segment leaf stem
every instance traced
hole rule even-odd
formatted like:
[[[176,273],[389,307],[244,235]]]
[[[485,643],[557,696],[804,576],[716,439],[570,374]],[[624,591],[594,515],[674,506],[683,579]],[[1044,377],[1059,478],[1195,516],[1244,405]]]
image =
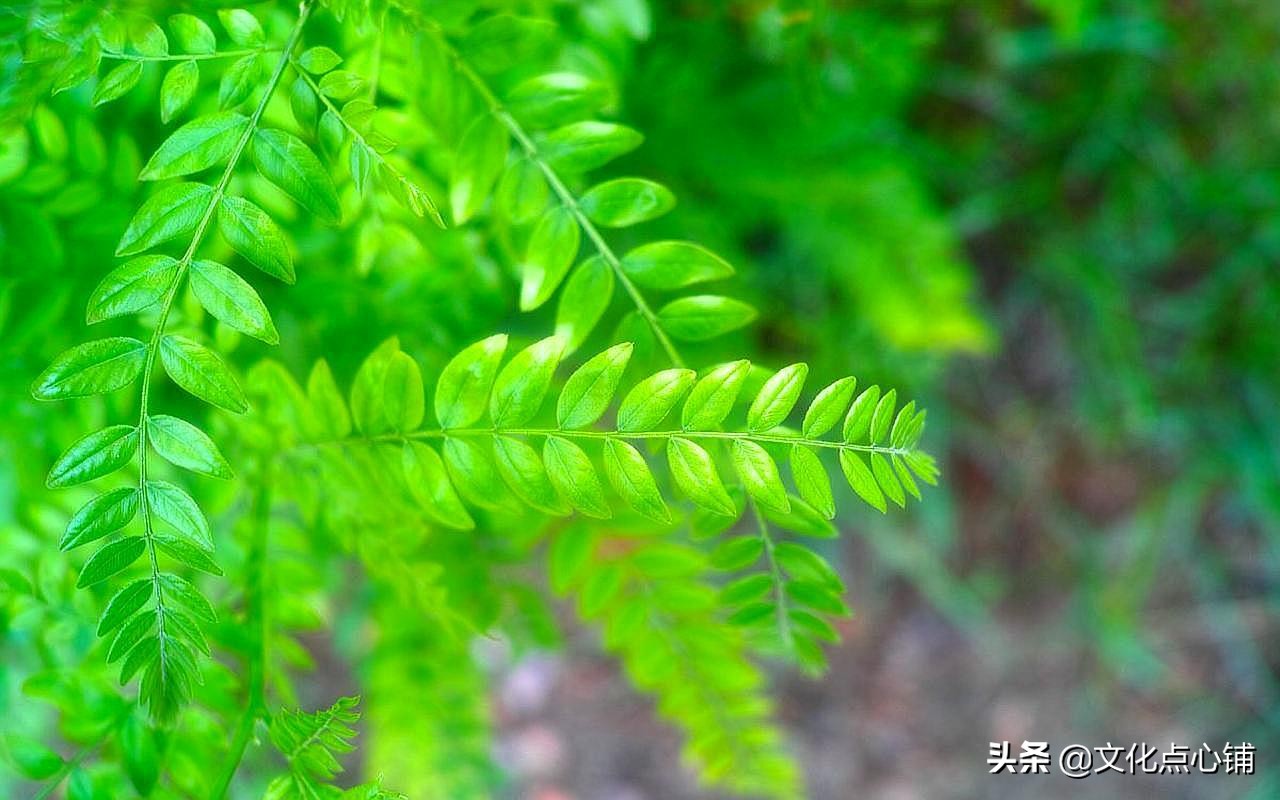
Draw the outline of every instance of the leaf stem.
[[[233,151],[205,211],[198,223],[192,238],[166,291],[156,325],[148,344],[142,375],[138,429],[139,502],[150,564],[151,577],[156,597],[158,652],[161,685],[167,683],[167,660],[165,652],[165,608],[150,503],[147,496],[147,428],[151,381],[162,339],[178,290],[197,249],[202,241],[225,192],[238,162],[289,62],[289,55],[297,43],[310,12],[311,0],[304,0],[300,5],[299,17],[284,47],[284,56],[278,61],[260,100]]]
[[[138,62],[170,62],[212,60],[278,52],[278,48],[251,48],[245,49],[222,51],[212,53],[194,54],[168,54],[161,56],[152,56],[115,52],[102,52],[102,58],[116,60]]]
[[[778,444],[798,444],[829,449],[848,450],[886,455],[906,455],[915,451],[913,449],[832,441],[781,434],[753,433],[745,431],[704,431],[672,430],[635,432],[580,430],[567,430],[556,428],[465,428],[467,429],[425,430],[402,434],[386,434],[370,437],[358,437],[350,441],[398,441],[406,439],[435,439],[447,437],[477,437],[503,435],[530,436],[561,436],[566,438],[631,440],[683,438],[690,439],[745,440]],[[328,442],[328,444],[340,444],[343,442]]]
[[[412,183],[403,173],[392,165],[374,148],[369,144],[361,131],[354,127],[334,104],[321,90],[318,84],[310,74],[297,63],[291,55],[289,59],[298,74],[309,86],[325,106],[339,121],[358,143],[362,147],[385,169],[400,183],[415,189],[419,195],[427,199],[426,207],[439,227],[446,227],[443,219],[435,205],[421,188]]]
[[[754,499],[749,499],[749,504],[758,529],[759,536],[764,546],[765,555],[768,563],[776,601],[777,623],[779,635],[784,646],[789,653],[794,651],[794,644],[784,580],[775,553],[775,544],[768,525],[757,504]]]
[[[563,182],[557,173],[543,158],[536,144],[519,123],[508,111],[490,88],[440,32],[435,32],[453,59],[457,68],[489,107],[490,111],[509,132],[532,162],[537,165],[564,207],[569,210],[600,256],[611,269],[674,366],[683,367],[685,363],[678,350],[661,325],[656,314],[622,267],[621,261],[596,227],[582,210],[575,196]]]

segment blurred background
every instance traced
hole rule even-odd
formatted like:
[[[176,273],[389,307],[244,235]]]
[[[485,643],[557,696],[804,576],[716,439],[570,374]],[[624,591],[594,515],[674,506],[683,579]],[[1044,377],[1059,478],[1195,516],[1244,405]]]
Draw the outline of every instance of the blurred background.
[[[845,373],[896,386],[931,412],[925,444],[942,462],[943,483],[906,514],[850,513],[827,554],[843,566],[854,614],[823,678],[776,671],[779,707],[816,800],[943,798],[1280,798],[1280,617],[1280,93],[1280,4],[1241,1],[1071,0],[814,3],[594,1],[549,7],[619,85],[617,116],[645,133],[646,145],[609,171],[650,176],[673,188],[680,206],[642,235],[703,241],[739,267],[733,290],[761,308],[760,323],[716,346],[772,365],[807,360],[813,387]],[[55,447],[113,408],[35,405],[24,388],[53,354],[83,337],[80,308],[138,200],[132,176],[161,133],[146,97],[122,102],[91,163],[93,133],[64,105],[36,112],[31,149],[62,165],[56,180],[16,167],[11,142],[0,153],[0,522],[8,567],[64,558],[32,531],[75,505],[38,487]],[[394,333],[429,368],[488,330],[546,331],[548,319],[512,316],[516,286],[504,264],[467,231],[407,233],[388,225],[375,248],[339,230],[301,238],[300,285],[264,291],[285,342],[277,355],[298,373],[320,352],[346,377],[381,338]],[[679,800],[709,796],[679,764],[679,739],[626,684],[592,633],[567,625],[564,652],[520,652],[485,642],[477,653],[492,672],[499,755],[511,796],[548,800]],[[1258,776],[988,776],[988,741],[1094,745],[1254,743]],[[351,679],[320,655],[316,695],[327,698]],[[266,352],[243,343],[235,361],[248,365]],[[118,176],[118,192],[102,191],[103,172]]]

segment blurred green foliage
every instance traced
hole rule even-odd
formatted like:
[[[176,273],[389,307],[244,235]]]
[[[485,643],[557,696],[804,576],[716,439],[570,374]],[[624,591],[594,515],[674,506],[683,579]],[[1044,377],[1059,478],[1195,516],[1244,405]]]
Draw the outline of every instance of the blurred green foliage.
[[[605,113],[644,132],[646,145],[601,171],[601,177],[643,174],[672,187],[675,211],[641,230],[610,233],[619,251],[659,238],[704,242],[738,267],[736,291],[760,310],[756,324],[696,348],[698,366],[747,355],[766,364],[808,361],[814,388],[847,373],[902,389],[931,409],[930,447],[943,455],[944,490],[905,521],[851,520],[884,565],[959,623],[979,631],[1002,601],[1063,595],[1074,610],[1062,624],[1094,648],[1103,692],[1125,685],[1168,698],[1229,735],[1277,743],[1275,653],[1244,614],[1253,602],[1274,619],[1280,524],[1280,225],[1279,74],[1269,68],[1280,33],[1280,8],[1267,4],[1120,2],[702,3],[595,0],[580,4],[515,4],[512,9],[557,23],[559,49],[546,62],[598,77],[616,88]],[[84,625],[102,605],[73,587],[74,570],[52,542],[87,494],[46,491],[46,467],[79,434],[134,412],[130,396],[53,407],[26,399],[31,380],[56,353],[84,339],[82,304],[107,269],[117,240],[145,195],[135,176],[165,135],[154,102],[162,74],[145,71],[138,91],[96,110],[85,87],[49,98],[21,57],[30,8],[0,9],[0,484],[0,623],[5,730],[37,729],[51,720],[27,695],[92,709],[100,721],[128,715]],[[260,284],[282,338],[273,355],[298,376],[322,355],[346,387],[369,350],[393,334],[431,375],[466,344],[501,328],[528,342],[551,330],[553,309],[518,316],[519,275],[511,244],[487,219],[438,231],[390,204],[343,189],[344,223],[332,229],[310,222],[266,183],[245,174],[236,183],[287,226],[300,267],[297,287]],[[323,599],[342,571],[339,559],[308,565],[307,518],[283,521],[272,533],[295,594],[274,613],[296,632],[326,624],[351,656],[362,607],[384,620],[388,641],[368,666],[369,718],[389,730],[429,727],[385,699],[406,683],[436,679],[441,705],[475,695],[485,679],[465,652],[436,641],[426,661],[420,634],[389,619],[389,590],[353,607]],[[310,34],[342,51],[355,71],[382,70],[386,113],[379,117],[415,178],[439,201],[476,100],[428,79],[448,69],[444,56],[422,46],[378,52],[358,23],[318,15]],[[1213,629],[1213,655],[1227,677],[1203,682],[1204,704],[1186,699],[1152,612],[1171,607]],[[545,609],[530,600],[507,631],[530,647],[550,642]],[[243,534],[243,500],[228,489],[202,487],[199,499]],[[206,325],[242,370],[269,354],[267,347]],[[484,758],[454,775],[464,797],[500,790]],[[198,711],[183,740],[215,751],[220,717]],[[281,673],[305,668],[313,659],[292,635],[280,634]],[[254,7],[273,39],[288,33],[293,8]],[[374,760],[402,763],[405,738],[373,736]],[[172,387],[157,387],[159,399],[197,419],[205,414]],[[468,707],[459,717],[482,751],[486,711]],[[251,539],[230,542],[228,573],[243,574]],[[273,686],[280,700],[314,709],[332,701]],[[521,545],[485,540],[496,565],[520,557]],[[234,679],[212,669],[210,693],[234,694]],[[400,561],[365,543],[364,568]],[[502,582],[483,565],[464,581],[489,588]],[[1019,538],[1034,541],[1032,566],[1011,555]],[[209,429],[231,442],[234,426],[213,414]],[[199,767],[171,761],[178,786]],[[248,446],[228,459],[252,466],[257,455]],[[284,100],[268,108],[268,119],[288,118]],[[440,772],[405,777],[428,789]],[[222,629],[232,652],[249,645]],[[430,114],[403,112],[410,98]],[[382,575],[384,588],[413,582]],[[344,535],[325,534],[336,554]]]

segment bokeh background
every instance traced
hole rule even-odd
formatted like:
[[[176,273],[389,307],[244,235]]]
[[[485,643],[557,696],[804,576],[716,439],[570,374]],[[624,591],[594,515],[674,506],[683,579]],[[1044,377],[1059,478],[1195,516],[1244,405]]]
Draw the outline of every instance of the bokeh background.
[[[646,145],[610,169],[666,182],[681,204],[644,234],[702,240],[739,266],[735,290],[761,308],[761,322],[722,347],[772,364],[808,360],[814,387],[847,372],[896,387],[931,410],[926,445],[941,458],[943,483],[907,514],[850,513],[827,554],[843,566],[855,612],[823,678],[776,671],[780,708],[816,800],[942,798],[1272,798],[1280,796],[1280,584],[1280,4],[1239,0],[1072,0],[809,3],[616,1],[552,8],[620,80],[618,116],[646,133]],[[52,441],[68,441],[100,409],[36,406],[24,389],[51,355],[81,338],[80,310],[133,206],[138,157],[161,133],[141,100],[108,124],[99,163],[82,163],[83,133],[69,114],[58,177],[0,173],[0,510],[9,569],[42,562],[41,541],[18,534],[61,512],[39,486]],[[625,683],[592,634],[568,625],[563,652],[520,653],[486,642],[477,652],[492,672],[499,755],[513,796],[550,800],[681,800],[708,796],[679,764],[679,739]],[[282,333],[281,359],[298,371],[320,352],[345,376],[382,337],[397,333],[414,354],[436,364],[480,333],[513,326],[545,331],[545,319],[511,319],[516,284],[463,230],[421,239],[388,235],[376,257],[330,258],[343,233],[315,234],[300,249],[327,256],[294,288],[267,296]],[[1050,777],[987,776],[987,742],[1024,739],[1088,745],[1251,742],[1258,748],[1258,776]],[[350,689],[351,677],[317,633],[316,697]],[[102,171],[118,176],[120,192],[102,191]],[[245,345],[239,364],[262,354]]]

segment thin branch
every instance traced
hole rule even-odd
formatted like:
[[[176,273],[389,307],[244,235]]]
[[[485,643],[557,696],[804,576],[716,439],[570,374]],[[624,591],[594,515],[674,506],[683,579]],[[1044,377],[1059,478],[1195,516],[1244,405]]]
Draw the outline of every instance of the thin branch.
[[[436,34],[453,59],[457,68],[489,107],[491,113],[509,132],[532,162],[537,165],[563,206],[569,210],[600,256],[611,269],[674,366],[683,367],[685,363],[678,350],[661,325],[656,314],[622,267],[621,261],[596,227],[581,209],[576,197],[567,187],[556,172],[543,158],[536,144],[519,123],[506,109],[484,80],[470,66],[456,49],[437,30]]]
[[[138,429],[139,503],[150,563],[151,577],[156,597],[158,652],[161,682],[167,682],[167,661],[165,653],[165,610],[151,509],[147,494],[147,427],[151,380],[160,346],[176,296],[190,264],[205,235],[230,182],[236,166],[260,120],[289,62],[289,55],[296,46],[311,9],[310,0],[300,3],[299,17],[285,45],[283,57],[278,61],[261,98],[233,151],[188,246],[166,291],[157,322],[148,345],[142,375]]]
[[[299,76],[305,81],[329,111],[334,115],[360,146],[370,153],[373,158],[398,181],[407,187],[411,187],[416,193],[427,199],[426,207],[439,227],[443,228],[447,227],[437,208],[427,197],[426,193],[399,170],[392,165],[373,147],[368,143],[363,133],[351,124],[334,104],[321,90],[315,79],[290,56],[290,60]]]
[[[199,54],[168,54],[161,56],[150,56],[118,52],[102,52],[102,58],[116,60],[138,62],[170,62],[212,60],[280,52],[278,48],[265,48],[265,47],[223,51]]]
[[[749,504],[757,526],[759,536],[764,546],[764,552],[768,563],[776,601],[778,631],[784,646],[791,653],[794,649],[794,641],[789,614],[788,600],[785,590],[785,583],[775,553],[775,544],[768,525],[757,504],[754,499],[749,499]]]

